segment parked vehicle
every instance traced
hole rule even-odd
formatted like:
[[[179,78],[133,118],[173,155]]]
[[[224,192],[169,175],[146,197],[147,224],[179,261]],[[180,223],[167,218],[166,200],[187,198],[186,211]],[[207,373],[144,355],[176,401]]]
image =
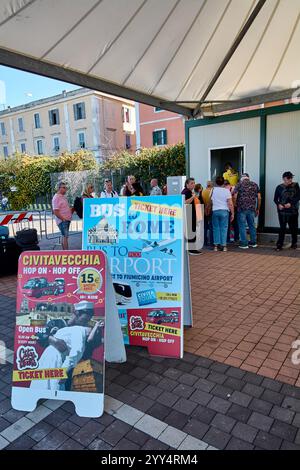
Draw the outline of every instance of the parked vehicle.
[[[152,310],[147,316],[147,321],[157,324],[168,323],[177,323],[179,320],[179,314],[177,311],[173,311],[169,314],[167,313],[163,310]]]
[[[43,278],[35,278],[29,279],[27,283],[23,286],[23,293],[28,297],[34,297],[39,298],[46,295],[59,295],[65,292],[65,282],[63,278],[58,278],[54,280],[54,282],[49,283],[47,279],[42,277]]]

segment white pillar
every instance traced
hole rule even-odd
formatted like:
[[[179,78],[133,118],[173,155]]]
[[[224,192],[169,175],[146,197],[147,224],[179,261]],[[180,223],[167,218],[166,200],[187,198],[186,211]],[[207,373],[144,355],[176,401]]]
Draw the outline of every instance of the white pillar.
[[[66,102],[64,105],[64,116],[65,126],[66,142],[66,146],[68,151],[71,152],[72,148],[71,143],[71,137],[70,124],[69,117],[68,106]]]
[[[136,127],[136,149],[140,149],[141,147],[140,127],[140,120],[139,107],[139,103],[137,102],[135,102],[135,109]]]
[[[92,96],[92,122],[93,142],[94,154],[96,159],[100,162],[103,158],[101,146],[101,132],[100,125],[101,127],[100,120],[99,101],[96,96]]]
[[[16,149],[15,144],[14,132],[13,127],[13,122],[12,118],[9,118],[10,133],[11,145],[12,149],[12,153],[15,153]]]

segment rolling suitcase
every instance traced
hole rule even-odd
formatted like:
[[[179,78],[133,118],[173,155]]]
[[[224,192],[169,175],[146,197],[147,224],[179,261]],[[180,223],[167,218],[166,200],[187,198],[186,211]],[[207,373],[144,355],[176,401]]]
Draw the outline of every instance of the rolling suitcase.
[[[0,239],[0,274],[1,276],[16,274],[18,269],[18,261],[21,251],[16,242],[14,238]]]
[[[17,244],[22,248],[29,245],[31,246],[39,244],[38,243],[37,229],[24,229],[17,232],[15,237],[16,241]]]

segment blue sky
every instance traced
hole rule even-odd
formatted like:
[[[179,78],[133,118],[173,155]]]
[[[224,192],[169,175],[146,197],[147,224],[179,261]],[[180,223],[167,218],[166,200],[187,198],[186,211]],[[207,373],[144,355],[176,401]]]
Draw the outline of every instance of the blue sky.
[[[78,86],[71,85],[67,83],[43,77],[37,75],[3,66],[0,66],[0,110],[2,110],[4,105],[13,107],[39,99],[58,94],[65,90],[69,91],[78,88]]]

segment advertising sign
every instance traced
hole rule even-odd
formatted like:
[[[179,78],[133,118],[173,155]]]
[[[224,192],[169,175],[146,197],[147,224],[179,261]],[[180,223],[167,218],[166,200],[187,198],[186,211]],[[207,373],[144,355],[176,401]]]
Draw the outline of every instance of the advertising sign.
[[[125,343],[130,345],[147,346],[150,354],[173,357],[182,357],[183,349],[184,284],[183,279],[184,271],[183,267],[184,261],[183,204],[182,196],[157,196],[155,197],[84,199],[84,210],[83,249],[92,251],[102,249],[106,254],[113,281],[117,305]]]
[[[103,413],[104,373],[104,341],[106,325],[105,309],[106,283],[106,257],[102,251],[36,251],[23,253],[19,261],[13,378],[12,403],[15,409],[33,411],[39,398],[53,398],[73,401],[78,414],[82,416],[99,416]]]

